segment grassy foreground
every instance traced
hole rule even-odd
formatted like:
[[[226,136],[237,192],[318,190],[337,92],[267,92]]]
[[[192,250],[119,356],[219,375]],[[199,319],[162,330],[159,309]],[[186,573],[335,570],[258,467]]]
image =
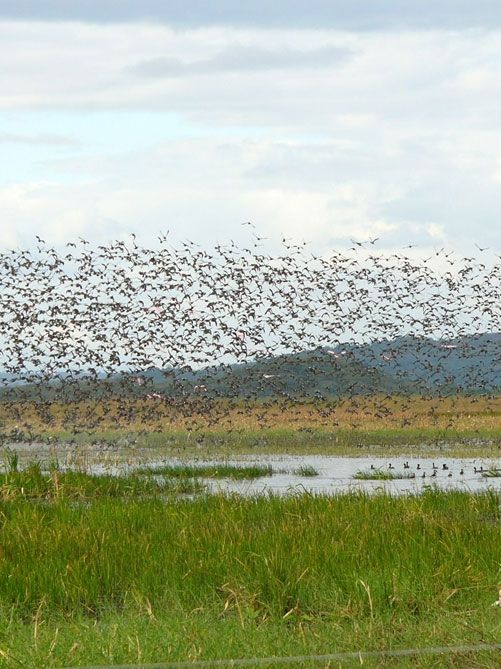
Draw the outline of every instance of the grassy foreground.
[[[290,498],[203,496],[191,500],[98,498],[89,503],[55,498],[38,504],[20,498],[0,501],[0,666],[47,667],[233,657],[251,657],[499,641],[501,634],[501,607],[492,607],[501,584],[500,559],[501,514],[498,494],[429,491],[420,496],[396,498],[356,494],[328,497],[305,495]],[[498,667],[499,656],[485,652],[477,656],[366,661],[366,666]]]

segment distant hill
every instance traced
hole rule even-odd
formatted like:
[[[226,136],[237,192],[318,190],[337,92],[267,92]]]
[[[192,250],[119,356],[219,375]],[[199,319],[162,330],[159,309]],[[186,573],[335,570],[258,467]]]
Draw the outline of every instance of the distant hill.
[[[451,339],[434,340],[422,337],[406,336],[363,344],[349,344],[269,357],[244,363],[199,369],[152,369],[116,374],[106,380],[102,378],[90,382],[78,379],[70,383],[66,380],[45,384],[43,395],[49,399],[61,393],[68,398],[82,394],[94,396],[123,393],[141,397],[155,392],[161,396],[179,397],[197,395],[216,397],[266,398],[278,395],[293,397],[327,397],[380,392],[389,393],[414,393],[499,392],[501,388],[501,333],[486,333]],[[11,376],[8,381],[14,393],[19,393],[20,387]],[[28,397],[38,393],[34,386],[23,386]]]
[[[351,346],[350,351],[356,359],[378,370],[383,370],[392,377],[397,384],[401,381],[417,385],[426,389],[474,390],[482,389],[488,392],[501,389],[501,333],[485,333],[453,339],[436,340],[411,336],[400,337],[393,340],[384,340],[361,346]]]
[[[309,396],[333,396],[382,392],[388,393],[437,392],[498,392],[501,388],[501,333],[487,333],[452,339],[438,340],[409,336],[357,345],[351,344],[271,357],[251,362],[218,368],[204,369],[194,372],[150,370],[143,375],[154,389],[168,394],[202,392],[211,395],[253,397],[267,397],[278,394]]]

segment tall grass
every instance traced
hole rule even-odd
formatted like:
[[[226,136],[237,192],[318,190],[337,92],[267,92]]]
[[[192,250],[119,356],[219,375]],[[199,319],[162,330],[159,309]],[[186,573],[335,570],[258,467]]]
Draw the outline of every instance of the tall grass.
[[[21,471],[16,469],[0,474],[0,500],[13,500],[22,499],[51,501],[68,499],[81,500],[94,500],[98,498],[130,498],[199,492],[204,489],[203,485],[193,480],[173,480],[167,479],[161,482],[148,477],[134,474],[126,476],[115,476],[103,474],[98,475],[75,471],[64,471],[54,468],[49,472],[43,471],[39,463],[33,463]]]
[[[306,495],[282,498],[272,496],[247,499],[215,495],[172,503],[164,499],[100,498],[84,504],[61,498],[40,505],[23,499],[0,501],[0,603],[1,663],[5,666],[56,666],[297,654],[366,648],[431,645],[499,640],[499,610],[491,606],[499,587],[499,544],[501,517],[498,495],[492,493],[430,492],[417,496],[394,498],[383,494],[370,497],[361,493],[330,497]],[[471,656],[445,664],[436,657],[425,666],[476,666]],[[485,666],[496,666],[491,655],[484,655]]]
[[[500,517],[499,498],[494,494],[470,495],[458,492],[428,492],[419,497],[397,498],[356,494],[331,498],[306,495],[284,499],[271,496],[249,499],[211,495],[188,502],[165,503],[159,500],[131,500],[125,505],[120,500],[100,499],[85,507],[61,501],[41,506],[22,501],[0,503],[2,522],[2,560],[0,564],[0,606],[14,606],[31,615],[42,605],[52,610],[97,614],[108,606],[120,610],[131,601],[132,593],[151,602],[152,607],[181,607],[220,606],[221,613],[231,611],[263,619],[279,616],[300,618],[322,615],[368,615],[370,607],[380,615],[391,616],[394,611],[420,613],[441,605],[445,610],[481,599],[488,590],[495,592],[499,577],[499,543]]]
[[[75,434],[75,430],[93,433],[111,431],[172,433],[180,436],[183,432],[193,441],[201,434],[214,435],[230,432],[237,434],[265,430],[323,431],[370,433],[397,433],[401,430],[411,433],[448,436],[474,436],[484,432],[498,439],[501,435],[501,397],[432,397],[382,396],[375,395],[325,400],[299,399],[286,403],[280,398],[272,400],[212,400],[208,403],[187,403],[181,408],[165,402],[153,405],[145,399],[91,400],[64,403],[55,401],[43,408],[33,402],[0,402],[0,420],[4,425],[2,432],[13,437],[25,434]]]

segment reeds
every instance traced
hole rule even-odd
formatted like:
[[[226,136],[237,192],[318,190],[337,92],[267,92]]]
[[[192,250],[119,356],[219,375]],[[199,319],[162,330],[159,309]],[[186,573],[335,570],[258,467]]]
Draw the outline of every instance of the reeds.
[[[73,403],[51,402],[42,415],[34,402],[0,403],[0,419],[4,424],[3,433],[24,432],[52,435],[74,434],[75,430],[94,434],[110,432],[123,434],[138,432],[160,433],[191,437],[191,433],[214,435],[227,433],[271,431],[277,434],[284,430],[311,430],[318,432],[332,430],[347,435],[354,433],[363,438],[364,432],[373,436],[390,434],[414,436],[421,435],[425,438],[469,438],[484,434],[500,439],[501,401],[499,397],[404,397],[397,395],[385,397],[375,395],[371,397],[341,398],[311,402],[311,399],[298,400],[285,407],[278,402],[265,402],[261,400],[213,400],[209,412],[206,408],[187,412],[164,403],[151,410],[151,403],[146,400],[136,399],[82,401]]]
[[[306,495],[283,499],[272,496],[248,499],[222,496],[206,496],[186,502],[130,498],[126,505],[121,499],[102,498],[82,507],[64,499],[39,506],[19,499],[0,502],[3,521],[0,573],[0,606],[15,606],[33,614],[42,603],[48,609],[97,614],[104,608],[123,609],[134,591],[157,607],[199,607],[220,602],[221,612],[241,606],[264,619],[294,613],[295,617],[338,614],[348,606],[359,615],[367,615],[367,595],[359,580],[371,586],[373,605],[379,613],[454,606],[466,598],[477,598],[488,584],[495,585],[499,566],[499,500],[495,494],[470,495],[457,492],[429,492],[418,497],[400,498],[354,494],[329,498]]]
[[[1,533],[0,592],[1,666],[60,666],[117,663],[296,654],[383,647],[442,645],[458,641],[496,640],[496,612],[491,606],[499,588],[499,534],[501,518],[498,494],[428,491],[420,495],[396,498],[382,494],[371,496],[359,493],[327,497],[308,494],[281,498],[273,496],[249,498],[213,495],[173,502],[167,497],[96,497],[80,504],[70,497],[54,498],[43,504],[18,496],[0,502]]]
[[[143,467],[139,470],[141,473],[166,477],[170,479],[203,478],[223,478],[241,480],[258,478],[273,475],[273,468],[269,465],[233,465],[225,463],[219,464],[203,464],[191,465],[187,464],[173,465],[161,465],[149,467]]]

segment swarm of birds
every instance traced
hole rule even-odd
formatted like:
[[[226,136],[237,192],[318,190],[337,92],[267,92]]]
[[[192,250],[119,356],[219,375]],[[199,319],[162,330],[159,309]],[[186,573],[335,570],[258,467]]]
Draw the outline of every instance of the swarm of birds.
[[[323,425],[336,425],[336,411],[341,400],[346,411],[363,412],[365,404],[383,420],[392,410],[387,400],[398,396],[399,409],[412,410],[412,397],[470,396],[497,398],[501,384],[501,266],[477,256],[462,257],[442,249],[425,259],[412,259],[405,251],[385,255],[374,251],[374,241],[356,242],[350,251],[314,255],[303,245],[284,241],[280,253],[262,253],[259,244],[243,249],[233,243],[204,249],[189,241],[173,247],[163,235],[154,249],[138,246],[134,238],[94,247],[83,239],[56,250],[38,237],[35,248],[0,252],[0,400],[5,415],[25,425],[24,402],[31,402],[39,421],[53,422],[52,405],[65,403],[65,421],[70,425],[76,403],[86,403],[85,421],[80,413],[78,430],[97,426],[103,401],[113,401],[118,422],[142,420],[151,424],[177,412],[196,429],[199,415],[215,424],[232,411],[262,415],[274,408],[276,415],[296,408],[315,414]]]

